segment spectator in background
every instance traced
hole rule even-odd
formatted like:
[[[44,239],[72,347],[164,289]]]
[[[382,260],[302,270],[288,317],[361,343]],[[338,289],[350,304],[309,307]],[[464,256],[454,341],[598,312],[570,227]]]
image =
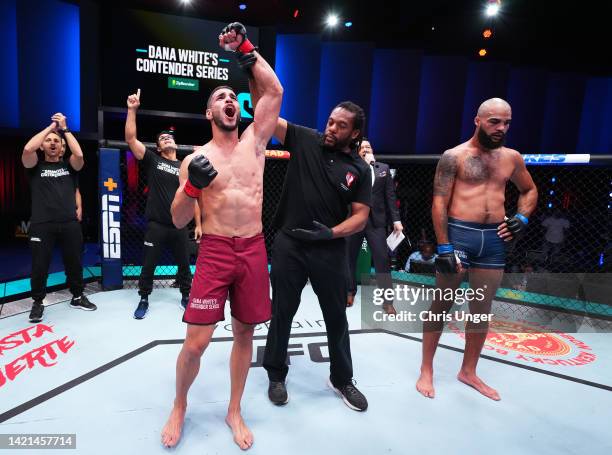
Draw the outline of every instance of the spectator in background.
[[[419,249],[411,254],[406,262],[404,270],[407,272],[411,272],[411,266],[413,263],[426,264],[434,266],[435,262],[436,255],[434,252],[434,247],[433,243],[426,241],[420,241],[419,244]]]
[[[542,249],[545,257],[552,262],[554,262],[553,257],[560,253],[566,236],[566,232],[570,227],[570,223],[561,213],[559,209],[555,209],[550,216],[546,217],[542,222],[542,227],[546,228],[545,239]]]

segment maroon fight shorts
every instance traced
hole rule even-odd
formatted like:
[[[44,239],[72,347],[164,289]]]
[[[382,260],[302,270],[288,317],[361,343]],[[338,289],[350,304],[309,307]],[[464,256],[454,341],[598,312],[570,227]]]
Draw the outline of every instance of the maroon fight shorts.
[[[256,324],[270,320],[271,312],[270,289],[267,256],[263,233],[250,238],[229,237],[204,234],[201,240],[197,262],[188,304],[182,320],[189,324],[208,325],[224,320],[224,305],[229,292],[232,317],[245,324]]]

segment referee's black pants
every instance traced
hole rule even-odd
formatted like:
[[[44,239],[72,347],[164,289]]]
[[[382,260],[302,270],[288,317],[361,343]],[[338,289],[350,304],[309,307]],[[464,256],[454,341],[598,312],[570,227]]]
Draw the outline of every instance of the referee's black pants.
[[[139,287],[139,295],[144,296],[148,296],[152,291],[154,275],[158,260],[164,246],[166,245],[171,248],[178,267],[177,280],[182,295],[188,295],[191,288],[192,277],[189,265],[189,243],[187,228],[177,229],[176,227],[166,225],[153,221],[149,221],[147,227],[144,238],[144,258],[138,285]]]
[[[293,317],[299,307],[301,294],[308,278],[319,301],[326,327],[330,360],[331,380],[335,387],[347,384],[353,377],[348,325],[346,314],[347,276],[346,248],[344,239],[315,242],[306,242],[295,239],[279,230],[274,242],[271,267],[272,301],[272,317],[267,337],[263,366],[267,370],[270,381],[284,381],[288,373],[287,350]]]
[[[46,286],[49,267],[56,242],[60,244],[67,281],[71,294],[77,297],[81,295],[84,287],[82,269],[82,250],[83,238],[80,223],[75,220],[61,223],[52,222],[31,224],[29,231],[32,256],[31,289],[33,300],[43,300],[46,295]]]

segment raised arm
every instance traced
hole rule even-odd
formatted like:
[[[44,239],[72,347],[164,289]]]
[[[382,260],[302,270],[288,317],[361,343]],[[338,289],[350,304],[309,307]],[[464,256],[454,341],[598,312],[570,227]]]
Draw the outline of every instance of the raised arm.
[[[283,118],[279,118],[274,132],[274,136],[281,144],[285,144],[287,129],[287,121]]]
[[[438,244],[444,244],[448,243],[448,207],[452,194],[457,171],[457,157],[452,151],[445,151],[439,161],[436,170],[434,181],[432,209],[432,220],[434,229]]]
[[[237,52],[241,66],[250,73],[252,80],[249,89],[256,88],[251,94],[254,107],[254,123],[248,128],[253,130],[256,142],[256,150],[263,150],[272,136],[276,128],[282,100],[283,88],[274,71],[266,61],[256,50],[247,37],[245,27],[237,21],[226,26],[219,36],[219,45],[224,49]]]
[[[273,135],[281,144],[285,143],[287,128],[287,122],[284,118],[278,117],[277,123],[274,131]],[[261,96],[256,83],[253,78],[249,78],[249,87],[251,95],[251,101],[254,109],[256,109],[257,104]]]
[[[140,89],[138,89],[136,93],[129,96],[127,100],[127,108],[128,108],[125,127],[125,140],[128,144],[132,153],[138,160],[142,160],[146,151],[144,144],[137,139],[136,114],[140,104]]]
[[[254,51],[257,59],[252,68],[253,77],[259,98],[254,106],[254,120],[253,125],[255,137],[260,146],[265,147],[275,131],[278,122],[283,93],[283,89],[281,84],[273,70],[261,55]]]
[[[22,154],[22,161],[23,165],[27,168],[31,168],[35,166],[38,162],[38,158],[37,153],[47,135],[56,129],[57,124],[53,121],[50,125],[43,130],[38,133],[29,140],[24,147]]]

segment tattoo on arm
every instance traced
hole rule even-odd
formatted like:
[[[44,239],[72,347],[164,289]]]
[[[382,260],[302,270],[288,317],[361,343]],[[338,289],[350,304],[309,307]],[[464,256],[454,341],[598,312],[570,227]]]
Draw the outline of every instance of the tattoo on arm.
[[[434,180],[434,185],[433,196],[448,196],[454,183],[457,170],[457,157],[449,154],[443,154],[438,164]]]

